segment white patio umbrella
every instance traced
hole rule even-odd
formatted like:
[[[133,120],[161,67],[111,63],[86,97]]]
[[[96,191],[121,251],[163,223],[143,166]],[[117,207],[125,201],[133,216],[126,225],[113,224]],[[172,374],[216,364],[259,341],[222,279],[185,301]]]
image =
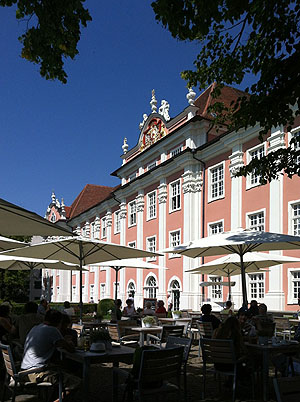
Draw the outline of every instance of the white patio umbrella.
[[[29,245],[28,243],[22,242],[9,238],[1,236],[0,237],[0,252],[11,249],[19,248],[24,247]]]
[[[230,254],[211,261],[191,270],[185,271],[191,273],[223,276],[227,276],[228,280],[227,284],[230,283],[230,276],[241,275],[241,262],[239,254]],[[249,252],[243,255],[243,260],[245,273],[251,273],[265,271],[263,268],[286,263],[300,263],[300,258],[297,258],[267,253]],[[231,288],[229,284],[229,300],[231,300]],[[217,283],[211,282],[214,284],[220,284],[218,281]]]
[[[67,263],[62,261],[54,260],[37,259],[33,258],[25,257],[20,257],[1,255],[0,253],[0,267],[3,271],[1,272],[8,271],[28,271],[28,270],[32,272],[32,270],[50,268],[48,269],[70,270],[75,270],[73,271],[80,270],[79,265]],[[30,282],[30,293],[29,298],[32,299],[32,295],[31,280]],[[87,269],[82,268],[83,271]]]
[[[124,259],[122,260],[117,260],[107,261],[100,264],[96,264],[96,265],[100,265],[102,267],[109,267],[115,270],[115,300],[117,300],[117,292],[118,274],[121,269],[126,268],[147,269],[169,269],[165,267],[138,259]]]
[[[164,252],[176,253],[194,258],[199,257],[221,255],[235,253],[239,255],[240,260],[243,298],[243,306],[248,307],[247,297],[246,282],[244,262],[244,256],[247,252],[258,251],[285,250],[300,249],[300,236],[285,235],[283,234],[259,231],[247,230],[240,228],[235,231],[229,232],[225,232],[193,241],[187,244],[180,245],[175,247],[164,250]]]
[[[19,235],[30,236],[34,235],[47,236],[68,236],[72,235],[71,229],[63,228],[58,224],[54,224],[43,218],[37,214],[2,199],[0,199],[0,231],[1,235]]]
[[[158,256],[162,254],[159,254],[131,247],[106,242],[94,239],[85,238],[80,236],[76,236],[48,242],[36,244],[19,250],[13,250],[5,253],[6,255],[10,255],[48,259],[56,259],[71,263],[78,264],[81,269],[85,265],[90,265],[102,262],[127,258],[132,258]],[[80,319],[82,319],[82,272],[80,272]]]

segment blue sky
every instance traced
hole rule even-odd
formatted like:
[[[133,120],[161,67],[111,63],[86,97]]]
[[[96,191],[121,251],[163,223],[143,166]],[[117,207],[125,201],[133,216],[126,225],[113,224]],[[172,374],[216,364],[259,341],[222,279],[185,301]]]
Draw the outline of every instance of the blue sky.
[[[130,148],[136,144],[139,134],[138,126],[144,113],[150,114],[151,89],[155,88],[158,104],[165,98],[170,104],[170,116],[175,116],[188,105],[186,99],[186,82],[180,78],[180,71],[191,67],[197,53],[196,44],[178,42],[160,25],[156,23],[154,14],[148,0],[115,0],[108,2],[90,0],[86,2],[93,19],[83,31],[79,46],[79,54],[74,61],[66,61],[66,70],[69,76],[67,85],[54,81],[47,81],[39,76],[39,67],[22,59],[20,55],[21,47],[17,39],[25,27],[15,20],[15,8],[7,9],[0,8],[0,53],[0,138],[1,160],[0,197],[43,215],[50,201],[53,189],[59,199],[63,197],[66,205],[70,205],[86,183],[113,186],[120,182],[109,174],[120,166],[123,138],[127,137]]]

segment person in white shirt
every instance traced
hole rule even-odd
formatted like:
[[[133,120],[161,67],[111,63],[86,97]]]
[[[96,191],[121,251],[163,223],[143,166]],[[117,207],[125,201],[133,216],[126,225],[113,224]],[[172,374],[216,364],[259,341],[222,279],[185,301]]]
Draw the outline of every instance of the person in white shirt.
[[[71,307],[70,303],[67,301],[65,301],[64,304],[64,313],[70,316],[76,315],[75,314],[75,312],[73,307]]]

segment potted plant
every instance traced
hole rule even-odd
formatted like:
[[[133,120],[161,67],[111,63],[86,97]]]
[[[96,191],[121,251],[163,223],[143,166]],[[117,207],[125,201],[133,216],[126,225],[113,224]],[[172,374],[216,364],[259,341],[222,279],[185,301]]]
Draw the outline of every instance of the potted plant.
[[[99,329],[92,331],[90,335],[90,341],[91,345],[90,350],[96,352],[102,352],[108,350],[112,350],[112,346],[110,334],[109,334],[108,330],[107,330],[103,328],[99,328]]]
[[[181,318],[181,311],[177,310],[172,312],[172,316],[174,319],[178,319]]]
[[[150,327],[154,326],[156,323],[156,319],[152,316],[147,316],[145,317],[144,317],[142,321],[143,321],[144,326],[149,328]]]

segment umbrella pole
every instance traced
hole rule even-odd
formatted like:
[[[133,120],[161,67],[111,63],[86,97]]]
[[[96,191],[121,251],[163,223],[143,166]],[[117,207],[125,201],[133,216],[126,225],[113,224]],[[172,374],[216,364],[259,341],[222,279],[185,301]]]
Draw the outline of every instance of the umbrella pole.
[[[118,279],[118,267],[115,267],[116,276],[115,277],[115,302],[117,299],[117,295]]]
[[[231,286],[230,279],[230,275],[228,272],[228,285],[229,289],[227,290],[229,290],[228,295],[228,300],[231,301]]]
[[[79,245],[80,257],[80,300],[79,304],[80,310],[80,324],[82,324],[83,307],[82,296],[82,267],[83,253],[82,244],[80,241]]]
[[[248,308],[247,293],[246,283],[245,266],[244,268],[243,254],[241,253],[240,255],[241,271],[242,286],[243,302],[243,306],[244,308]]]

